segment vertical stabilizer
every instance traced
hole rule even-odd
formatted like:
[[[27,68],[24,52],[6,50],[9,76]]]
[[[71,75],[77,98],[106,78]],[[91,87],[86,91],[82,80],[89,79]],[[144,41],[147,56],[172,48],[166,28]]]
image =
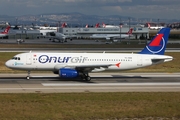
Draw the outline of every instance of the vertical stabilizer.
[[[169,35],[170,31],[170,28],[162,28],[158,33],[146,46],[140,53],[141,54],[156,54],[163,55],[165,51],[167,42],[168,40]]]

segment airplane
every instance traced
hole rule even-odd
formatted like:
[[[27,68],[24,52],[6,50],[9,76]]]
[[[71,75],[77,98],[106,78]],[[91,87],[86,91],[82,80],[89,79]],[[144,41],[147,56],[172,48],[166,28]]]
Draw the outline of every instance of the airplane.
[[[149,22],[148,24],[148,28],[151,29],[155,29],[156,30],[164,28],[163,26],[151,26]]]
[[[103,38],[107,40],[109,40],[115,38],[124,38],[122,39],[127,38],[130,36],[131,38],[132,34],[133,28],[129,28],[131,29],[126,33],[128,34],[93,34],[89,37],[92,38],[97,38],[95,39],[99,38]]]
[[[9,33],[10,26],[7,26],[5,30],[2,32],[0,32],[0,37],[3,37],[8,36],[8,31]]]
[[[59,28],[56,29],[58,30],[48,30],[48,32],[43,33],[43,37],[44,36],[53,42],[55,42],[55,40],[57,40],[62,43],[65,42],[67,42],[67,39],[70,39],[72,42],[72,38],[77,36],[73,35],[64,35],[64,34],[59,32]],[[61,26],[61,28],[63,28],[67,27],[67,23],[64,22]]]
[[[64,35],[63,33],[57,32],[52,32],[51,31],[50,36],[45,36],[48,38],[50,39],[48,40],[52,40],[50,41],[55,42],[55,40],[57,40],[62,43],[65,42],[67,42],[67,39],[70,39],[72,42],[72,37],[68,35]]]
[[[109,70],[125,70],[136,69],[149,66],[158,64],[166,62],[173,60],[173,57],[171,56],[164,55],[164,54],[170,31],[170,28],[162,28],[158,33],[145,47],[141,52],[137,53],[104,53],[106,52],[100,53],[57,53],[37,52],[21,53],[16,55],[5,63],[6,67],[13,69],[22,70],[28,71],[28,75],[26,78],[28,81],[30,78],[30,71],[36,70],[40,70],[51,71],[55,73],[53,74],[57,74],[62,78],[80,78],[83,80],[89,81],[92,79],[89,75],[90,72],[99,72]]]
[[[104,23],[102,23],[103,28],[119,28],[120,26],[108,25],[107,25]]]
[[[45,37],[43,38],[47,37],[48,32],[49,33],[56,32],[58,30],[56,29],[41,29],[39,30],[40,34],[40,35],[37,36],[37,38],[41,37]]]

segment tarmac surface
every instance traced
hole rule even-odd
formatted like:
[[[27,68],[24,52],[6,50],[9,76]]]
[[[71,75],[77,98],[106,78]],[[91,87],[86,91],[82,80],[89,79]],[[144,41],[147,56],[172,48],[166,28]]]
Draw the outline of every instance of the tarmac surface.
[[[48,48],[0,48],[0,52],[26,52],[33,51],[40,52],[44,51],[49,52],[105,52],[114,52],[118,53],[125,52],[138,52],[142,50],[144,48],[92,48],[83,48],[83,45],[82,48]],[[92,45],[96,44],[100,45],[105,44],[105,41],[101,40],[97,42],[98,41],[93,40],[81,39],[75,39],[71,41],[70,40],[66,40],[68,41],[64,43],[54,42],[49,41],[47,38],[42,38],[40,39],[26,39],[25,42],[19,43],[19,47],[21,45],[28,44],[32,44],[47,45],[51,44],[54,45],[61,44],[72,45],[87,44]],[[0,39],[0,44],[18,44],[16,39]],[[168,48],[167,47],[166,52],[180,52],[180,48]],[[112,44],[116,44],[118,43],[114,43]],[[126,39],[125,41],[127,41]],[[134,39],[133,41],[135,41]],[[178,42],[180,42],[179,40]],[[145,44],[144,45],[145,47]]]
[[[92,78],[91,82],[84,81],[78,78],[74,79],[63,79],[58,77],[58,75],[43,73],[33,73],[30,80],[26,80],[26,75],[28,74],[0,74],[0,93],[53,93],[86,92],[180,92],[180,73],[89,73]]]
[[[17,39],[0,39],[0,43],[3,44],[105,44],[105,43],[104,39],[103,41],[90,40],[86,39],[82,40],[84,39],[73,39],[72,41],[68,39],[67,42],[62,43],[57,40],[54,42],[51,41],[47,38],[42,38],[38,39],[20,39],[25,41],[23,42],[18,42],[20,43],[16,42],[19,40]]]
[[[0,39],[0,43],[3,44],[115,44],[120,43],[120,41],[115,42],[104,40],[88,39],[77,39],[69,40],[68,38],[67,42],[62,43],[60,42],[58,41],[60,40],[55,40],[55,42],[50,41],[48,38],[41,38],[39,39]],[[149,42],[149,39],[148,41],[144,40],[136,40],[122,39],[121,42],[136,42],[140,44],[145,44],[143,45],[147,44],[144,42]],[[175,44],[180,44],[180,40],[169,40],[168,43]],[[17,41],[22,41],[23,40],[23,42],[19,42]]]

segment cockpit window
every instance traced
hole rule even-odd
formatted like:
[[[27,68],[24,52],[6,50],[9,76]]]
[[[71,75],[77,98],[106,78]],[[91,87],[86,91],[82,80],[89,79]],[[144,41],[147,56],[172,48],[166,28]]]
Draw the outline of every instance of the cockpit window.
[[[20,60],[20,57],[13,57],[12,60]]]

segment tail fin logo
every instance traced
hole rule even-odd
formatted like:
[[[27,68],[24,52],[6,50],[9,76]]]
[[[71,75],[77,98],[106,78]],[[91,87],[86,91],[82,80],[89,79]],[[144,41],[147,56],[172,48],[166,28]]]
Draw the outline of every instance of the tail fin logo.
[[[103,28],[106,28],[106,24],[103,23]]]
[[[165,45],[165,41],[163,36],[165,35],[163,34],[157,34],[157,36],[145,47],[149,50],[148,51],[154,54],[156,54],[160,52],[164,49]]]
[[[9,32],[10,26],[9,26],[2,32],[0,33],[4,34],[7,34]]]
[[[130,28],[127,34],[130,35],[132,34],[133,28]]]
[[[88,28],[89,27],[87,23],[85,27],[86,28]]]

